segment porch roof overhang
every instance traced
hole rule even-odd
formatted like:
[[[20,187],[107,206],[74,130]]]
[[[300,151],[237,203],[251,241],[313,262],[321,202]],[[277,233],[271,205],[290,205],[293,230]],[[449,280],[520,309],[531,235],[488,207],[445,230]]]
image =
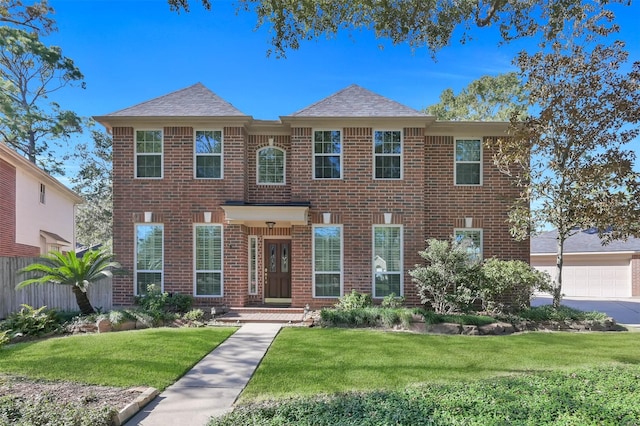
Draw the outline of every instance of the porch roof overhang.
[[[308,225],[308,215],[310,206],[310,202],[298,202],[278,204],[264,203],[249,203],[232,201],[228,201],[221,206],[225,213],[225,221],[230,224],[241,224],[253,227],[268,227],[267,222],[273,222],[273,227],[288,227],[294,225]]]

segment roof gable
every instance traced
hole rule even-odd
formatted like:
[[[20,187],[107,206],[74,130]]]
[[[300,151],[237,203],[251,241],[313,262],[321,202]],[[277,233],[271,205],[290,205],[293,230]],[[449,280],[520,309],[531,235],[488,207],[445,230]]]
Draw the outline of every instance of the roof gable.
[[[106,115],[106,117],[217,117],[240,116],[245,117],[246,115],[229,103],[211,91],[201,83],[197,83],[191,86],[141,103]]]
[[[291,115],[291,117],[427,117],[424,113],[377,94],[359,86],[354,84],[334,94],[296,112]]]

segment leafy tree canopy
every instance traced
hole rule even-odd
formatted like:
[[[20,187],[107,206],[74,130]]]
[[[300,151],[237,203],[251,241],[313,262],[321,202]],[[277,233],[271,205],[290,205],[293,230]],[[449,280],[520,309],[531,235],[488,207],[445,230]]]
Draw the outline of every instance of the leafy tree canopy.
[[[266,26],[272,35],[271,43],[277,56],[285,56],[286,51],[299,49],[301,41],[336,36],[340,31],[373,30],[377,38],[389,39],[395,44],[406,43],[415,48],[426,46],[434,53],[451,43],[453,34],[460,34],[460,42],[464,43],[472,38],[473,29],[485,27],[497,27],[504,41],[508,42],[518,38],[539,35],[544,40],[551,41],[567,26],[610,3],[628,4],[626,0],[601,1],[597,0],[536,0],[532,1],[512,0],[488,0],[466,1],[442,0],[427,1],[421,0],[398,0],[382,1],[360,0],[238,0],[238,11],[248,11],[257,14],[257,27]],[[189,11],[190,0],[167,0],[172,11]],[[201,4],[208,10],[216,3],[209,0],[201,0]]]
[[[43,34],[48,34],[56,30],[55,21],[47,15],[54,12],[48,4],[47,0],[36,1],[30,5],[25,5],[22,0],[0,0],[0,23],[32,32]]]
[[[426,108],[426,113],[435,116],[440,120],[482,120],[509,121],[513,116],[524,117],[528,104],[528,98],[516,72],[511,72],[496,76],[484,76],[474,81],[455,95],[452,89],[445,89],[440,96],[440,102]]]

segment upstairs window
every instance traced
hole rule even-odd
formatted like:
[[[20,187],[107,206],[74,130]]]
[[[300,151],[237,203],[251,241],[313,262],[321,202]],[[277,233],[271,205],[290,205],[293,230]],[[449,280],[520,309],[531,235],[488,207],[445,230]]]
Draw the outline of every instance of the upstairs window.
[[[398,130],[391,131],[387,130],[383,131],[374,131],[374,175],[375,179],[402,179],[402,132]]]
[[[340,130],[316,130],[314,133],[314,173],[314,179],[338,179],[342,178],[342,139]]]
[[[222,159],[223,147],[223,139],[221,130],[196,130],[195,135],[195,178],[221,179],[223,176],[223,163]]]
[[[138,130],[136,133],[136,178],[162,178],[162,156],[163,152],[162,141],[162,130]]]
[[[285,185],[285,153],[282,149],[274,147],[266,147],[259,150],[257,154],[257,184]]]
[[[481,167],[482,149],[481,139],[455,139],[455,185],[482,185]]]

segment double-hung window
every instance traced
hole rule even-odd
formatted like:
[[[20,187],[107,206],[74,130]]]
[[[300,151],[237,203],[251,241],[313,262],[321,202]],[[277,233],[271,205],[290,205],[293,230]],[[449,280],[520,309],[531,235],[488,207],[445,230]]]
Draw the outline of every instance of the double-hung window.
[[[455,139],[455,185],[482,185],[481,163],[482,153],[482,146],[481,139],[476,138]]]
[[[343,248],[342,227],[338,225],[313,225],[313,265],[314,297],[340,297],[342,292],[342,271],[343,267],[342,252]]]
[[[313,151],[314,159],[313,170],[313,175],[315,179],[338,179],[342,178],[342,139],[340,130],[314,130],[314,146]]]
[[[162,130],[137,130],[135,133],[136,163],[135,167],[136,169],[135,176],[138,178],[162,178],[163,149]]]
[[[387,296],[393,293],[396,297],[403,295],[403,252],[402,229],[401,225],[377,225],[373,227],[373,274],[374,279],[373,288],[373,296],[379,298]]]
[[[470,229],[466,228],[464,229],[455,229],[454,232],[455,239],[459,244],[463,244],[466,248],[468,255],[470,261],[476,263],[483,261],[482,242],[482,229]]]
[[[149,285],[154,284],[158,290],[163,290],[163,225],[159,224],[139,224],[135,226],[136,238],[136,246],[135,251],[136,255],[134,279],[134,290],[136,295],[143,295],[147,294],[147,289]]]
[[[195,130],[195,178],[221,179],[223,176],[223,138],[221,130]]]
[[[402,132],[399,130],[376,130],[374,133],[374,175],[375,179],[402,179]]]
[[[223,242],[222,225],[194,225],[194,232],[195,236],[194,240],[195,250],[194,256],[195,260],[195,283],[194,296],[221,297],[223,294],[223,259],[222,246]]]
[[[257,153],[257,183],[260,184],[281,185],[285,184],[285,172],[286,160],[285,151],[276,147],[267,147],[260,149]]]

